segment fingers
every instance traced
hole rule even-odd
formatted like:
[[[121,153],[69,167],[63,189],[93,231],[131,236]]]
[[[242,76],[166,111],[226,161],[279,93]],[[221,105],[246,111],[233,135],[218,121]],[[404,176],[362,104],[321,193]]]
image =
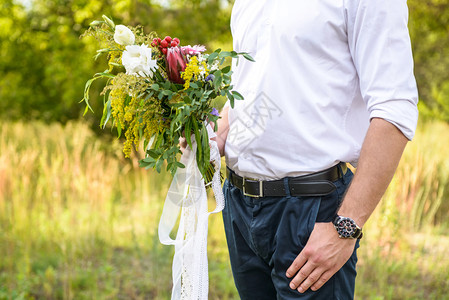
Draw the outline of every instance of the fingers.
[[[317,276],[317,274],[313,273],[315,268],[312,264],[308,263],[300,269],[297,273],[295,277],[291,280],[290,284],[290,288],[293,289],[297,289],[303,282],[304,281],[311,280],[308,278],[312,276]],[[313,279],[317,280],[318,278],[313,277]],[[299,292],[305,292],[303,291],[302,291],[298,289]]]
[[[297,292],[303,293],[309,289],[309,288],[313,291],[315,291],[322,287],[333,275],[335,272],[331,270],[326,270],[326,268],[321,266],[310,264],[312,263],[307,263],[304,267],[300,269],[296,275],[290,283],[290,288],[299,290]]]
[[[180,137],[179,139],[179,143],[181,152],[185,153],[184,152],[185,148],[186,150],[187,145],[187,141],[185,137]]]
[[[309,289],[315,291],[322,287],[346,262],[353,253],[356,241],[340,239],[336,233],[331,223],[316,223],[307,243],[300,253],[293,262],[286,272],[286,276],[292,279],[290,283],[290,288],[299,290],[298,292],[303,293]]]
[[[286,276],[289,278],[293,277],[303,266],[307,261],[306,257],[304,256],[302,252],[296,257],[296,258],[286,272]]]
[[[316,282],[312,285],[311,289],[312,291],[316,291],[324,285],[334,274],[332,271],[326,271],[328,272],[324,272]]]
[[[309,289],[313,284],[319,280],[323,271],[321,270],[323,269],[316,268],[307,276],[302,278],[303,281],[302,282],[298,288],[297,287],[298,292],[303,293]],[[301,270],[300,270],[297,275],[294,280],[296,279],[296,277],[302,277]],[[301,276],[297,276],[300,275],[301,273]],[[292,284],[293,283],[289,284],[292,285]],[[299,278],[298,281],[300,280]]]

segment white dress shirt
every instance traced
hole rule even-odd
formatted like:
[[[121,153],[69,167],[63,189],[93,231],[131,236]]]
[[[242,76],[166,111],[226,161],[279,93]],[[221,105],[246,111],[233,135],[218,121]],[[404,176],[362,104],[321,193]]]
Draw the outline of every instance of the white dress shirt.
[[[257,62],[251,62],[241,58],[233,67],[233,87],[244,96],[245,101],[235,101],[235,108],[229,111],[230,128],[225,146],[226,164],[241,176],[263,179],[277,179],[289,176],[297,176],[326,169],[342,161],[356,165],[369,124],[370,118],[382,118],[394,124],[408,139],[412,139],[418,119],[416,82],[413,73],[413,61],[407,24],[408,20],[408,8],[405,0],[236,0],[232,11],[231,26],[235,51],[250,53]]]

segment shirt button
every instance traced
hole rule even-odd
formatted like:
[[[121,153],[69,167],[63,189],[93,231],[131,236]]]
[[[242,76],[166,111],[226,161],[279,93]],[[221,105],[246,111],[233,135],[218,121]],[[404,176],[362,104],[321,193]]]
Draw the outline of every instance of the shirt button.
[[[265,22],[266,25],[271,25],[271,20],[270,19],[266,19]]]
[[[250,128],[252,126],[252,122],[250,121],[246,121],[245,125],[246,125],[247,128]]]

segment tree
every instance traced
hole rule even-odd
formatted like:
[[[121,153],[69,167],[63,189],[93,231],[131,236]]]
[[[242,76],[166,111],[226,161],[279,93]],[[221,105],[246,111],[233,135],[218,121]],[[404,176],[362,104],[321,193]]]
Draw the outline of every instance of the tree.
[[[415,64],[415,75],[417,80],[421,102],[420,107],[425,116],[430,116],[449,121],[449,74],[448,70],[449,66],[449,0],[409,0],[408,3],[410,10],[410,21],[409,25]]]
[[[156,31],[162,35],[170,34],[181,38],[183,44],[195,44],[229,40],[229,7],[221,4],[219,0],[173,1],[167,7],[148,1],[126,0],[104,1],[68,0],[31,1],[28,6],[9,0],[0,0],[0,78],[0,117],[14,119],[22,118],[64,122],[80,117],[84,107],[78,103],[83,97],[84,84],[92,75],[106,65],[104,58],[94,62],[93,57],[98,46],[92,38],[79,39],[80,35],[86,30],[92,21],[100,19],[103,14],[110,16],[118,24],[143,25],[146,31]],[[95,97],[99,94],[101,83],[97,83],[92,89],[93,102],[100,105],[94,106],[96,114],[87,117],[97,119],[101,116],[100,100],[95,101]]]

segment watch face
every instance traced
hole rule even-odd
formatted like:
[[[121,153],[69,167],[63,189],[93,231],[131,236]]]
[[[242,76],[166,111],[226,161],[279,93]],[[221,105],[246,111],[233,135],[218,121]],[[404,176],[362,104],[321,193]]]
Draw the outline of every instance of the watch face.
[[[355,223],[352,219],[348,218],[341,218],[337,221],[336,225],[337,231],[341,236],[345,238],[349,238],[353,236],[355,233],[357,229],[357,227]]]

